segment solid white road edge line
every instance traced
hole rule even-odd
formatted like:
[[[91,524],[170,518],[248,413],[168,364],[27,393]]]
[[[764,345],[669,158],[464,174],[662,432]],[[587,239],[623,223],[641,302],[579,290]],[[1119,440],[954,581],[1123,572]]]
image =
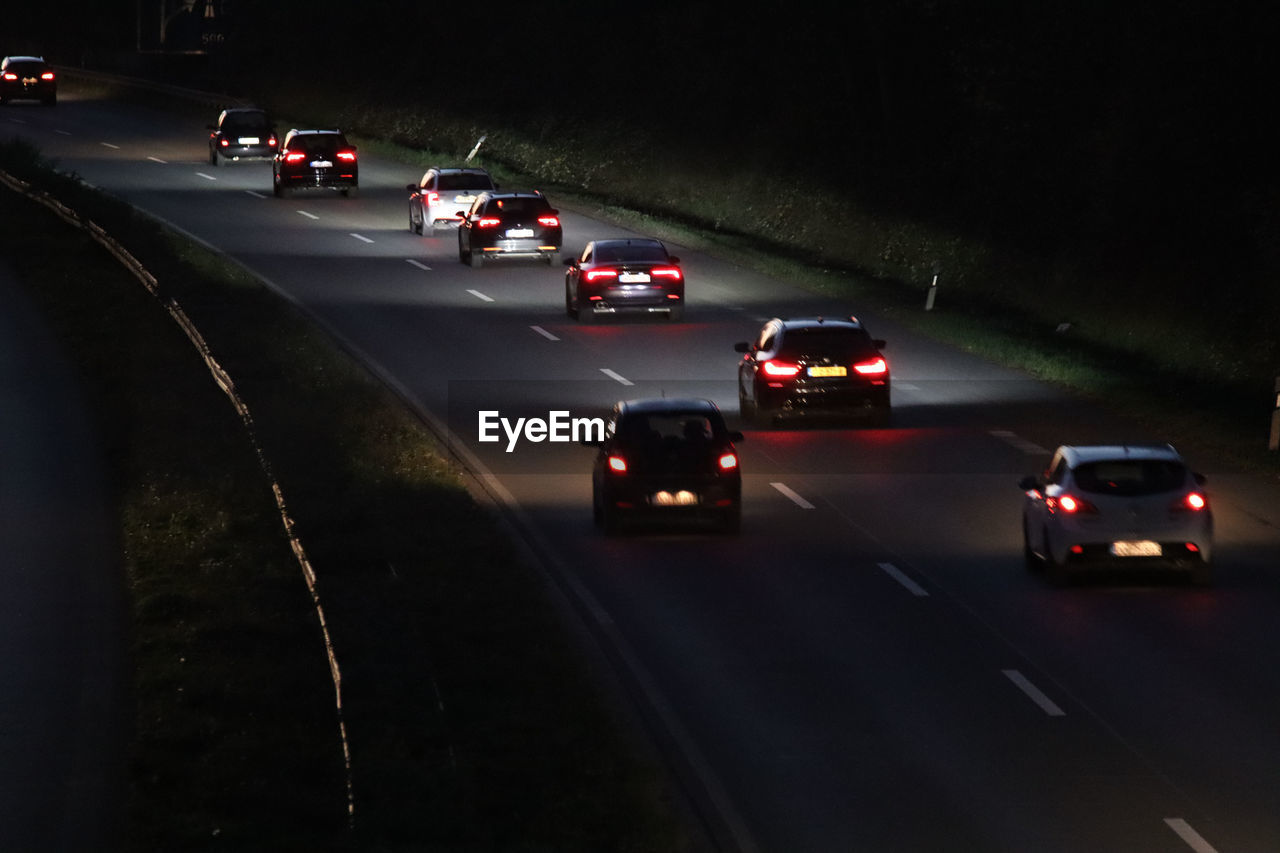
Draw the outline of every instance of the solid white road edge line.
[[[1183,818],[1166,818],[1164,822],[1196,853],[1217,853],[1216,849],[1194,830]]]
[[[801,508],[809,510],[815,509],[815,505],[811,503],[783,483],[779,482],[773,482],[770,485]]]
[[[493,302],[494,299],[474,289],[467,289],[468,293],[485,302]]]
[[[1002,670],[1003,674],[1043,710],[1047,715],[1057,717],[1065,716],[1065,712],[1017,670]]]
[[[559,341],[560,339],[540,326],[536,325],[533,325],[529,327],[537,333],[550,341]]]
[[[918,597],[927,597],[929,593],[907,576],[892,563],[883,563],[878,563],[879,567],[914,595]]]
[[[634,383],[612,370],[607,368],[601,368],[600,372],[620,383],[625,386],[632,386]]]

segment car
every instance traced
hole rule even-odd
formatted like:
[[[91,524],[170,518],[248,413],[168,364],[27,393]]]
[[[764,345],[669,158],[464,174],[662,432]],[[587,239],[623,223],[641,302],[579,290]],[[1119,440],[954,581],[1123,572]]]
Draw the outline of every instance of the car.
[[[584,440],[584,444],[598,448],[592,472],[593,518],[609,534],[619,533],[628,521],[711,523],[725,532],[738,532],[741,520],[741,471],[735,443],[743,441],[742,433],[729,430],[719,409],[711,400],[691,398],[651,398],[617,402],[606,421],[603,440]]]
[[[278,197],[285,197],[294,190],[318,188],[339,190],[344,196],[354,196],[358,191],[358,162],[356,148],[349,144],[341,130],[311,129],[295,129],[287,133],[273,159],[273,192]]]
[[[773,318],[764,324],[753,342],[738,342],[734,350],[745,354],[738,367],[739,408],[744,422],[767,427],[780,418],[806,418],[818,416],[859,417],[879,426],[887,426],[891,420],[890,367],[882,352],[887,342],[873,338],[855,316],[844,319],[813,317],[789,319]]]
[[[274,125],[265,111],[257,108],[240,107],[224,109],[219,115],[215,124],[208,125],[209,135],[209,161],[211,166],[218,166],[221,160],[269,159],[274,157],[279,147],[279,142]]]
[[[1195,583],[1209,583],[1212,571],[1213,541],[1213,516],[1203,476],[1194,473],[1172,445],[1118,444],[1114,445],[1064,445],[1057,448],[1043,474],[1025,477],[1018,483],[1023,492],[1022,525],[1025,564],[1032,570],[1047,568],[1051,581],[1062,582],[1077,570],[1096,568],[1152,568],[1183,570]]]
[[[499,257],[522,258],[539,258],[549,265],[554,264],[562,245],[563,235],[559,214],[541,192],[486,191],[477,196],[458,225],[459,260],[477,269],[486,261]]]
[[[37,100],[52,107],[57,101],[57,74],[41,56],[9,56],[0,61],[0,103],[7,103],[14,100]]]
[[[661,241],[647,238],[619,238],[593,241],[587,244],[580,256],[566,260],[565,291],[566,313],[582,323],[592,323],[599,315],[629,311],[663,313],[672,321],[683,320],[685,283],[678,257],[671,256]]]
[[[449,168],[431,167],[422,177],[418,183],[406,185],[409,192],[409,230],[422,235],[425,228],[438,229],[456,228],[479,193],[488,190],[497,190],[498,186],[487,171],[481,168]]]

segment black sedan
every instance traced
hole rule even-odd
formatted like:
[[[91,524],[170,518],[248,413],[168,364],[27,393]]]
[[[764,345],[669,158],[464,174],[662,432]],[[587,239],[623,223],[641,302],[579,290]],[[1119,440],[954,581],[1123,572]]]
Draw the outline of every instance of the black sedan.
[[[267,159],[274,157],[280,145],[274,126],[264,110],[253,108],[231,108],[222,111],[215,124],[207,126],[209,132],[209,165],[218,166],[222,160]]]
[[[57,77],[54,71],[42,57],[32,56],[9,56],[0,61],[0,103],[7,103],[14,100],[37,100],[46,105],[51,106],[55,105],[57,100]]]
[[[584,442],[599,449],[593,466],[593,514],[596,522],[609,534],[618,533],[626,520],[645,520],[657,523],[710,522],[726,532],[737,532],[741,524],[741,473],[735,443],[743,440],[742,433],[729,431],[716,404],[706,399],[653,398],[616,403],[607,422],[603,440]]]
[[[305,130],[293,129],[287,134],[273,160],[273,192],[278,197],[284,197],[294,190],[318,188],[339,190],[344,196],[354,196],[358,190],[358,165],[356,149],[348,143],[340,130]]]
[[[678,258],[671,256],[659,240],[644,238],[622,238],[592,241],[578,258],[566,259],[565,296],[566,313],[583,323],[592,323],[599,315],[630,311],[665,314],[672,322],[683,319],[685,282]]]

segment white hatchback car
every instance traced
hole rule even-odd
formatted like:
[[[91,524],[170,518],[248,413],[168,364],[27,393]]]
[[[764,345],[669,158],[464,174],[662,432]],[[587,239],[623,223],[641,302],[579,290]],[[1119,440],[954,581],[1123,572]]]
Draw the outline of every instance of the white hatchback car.
[[[1061,582],[1076,568],[1165,567],[1187,572],[1195,583],[1207,584],[1212,576],[1213,520],[1203,476],[1193,473],[1171,445],[1148,445],[1060,446],[1043,474],[1022,479],[1019,484],[1026,496],[1023,507],[1024,555],[1029,569],[1047,568],[1052,581]]]

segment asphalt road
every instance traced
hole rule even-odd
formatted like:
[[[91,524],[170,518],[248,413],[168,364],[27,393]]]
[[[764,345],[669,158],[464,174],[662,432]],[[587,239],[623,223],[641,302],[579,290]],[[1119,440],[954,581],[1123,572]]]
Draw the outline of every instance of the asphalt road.
[[[1114,413],[1099,411],[1025,377],[923,339],[878,317],[679,247],[689,286],[685,324],[632,318],[581,328],[563,313],[562,268],[517,261],[473,270],[458,263],[454,239],[409,234],[404,188],[421,170],[363,156],[359,199],[326,194],[273,199],[268,164],[207,165],[204,125],[148,110],[66,96],[56,108],[0,112],[0,135],[23,134],[69,170],[236,257],[322,321],[426,413],[445,424],[511,506],[555,574],[590,615],[669,736],[722,844],[760,851],[1280,851],[1280,581],[1280,489],[1206,459],[1191,460],[1208,478],[1218,526],[1217,583],[1207,590],[1153,577],[1128,577],[1055,589],[1022,568],[1017,479],[1040,469],[1056,443],[1161,439]],[[748,339],[768,316],[852,313],[889,342],[896,414],[892,429],[807,428],[749,432],[741,447],[745,513],[740,537],[676,530],[605,539],[590,523],[590,449],[567,443],[479,443],[475,411],[485,407],[509,416],[601,415],[615,399],[662,394],[710,396],[736,421],[733,342]],[[567,251],[624,230],[563,210]]]

